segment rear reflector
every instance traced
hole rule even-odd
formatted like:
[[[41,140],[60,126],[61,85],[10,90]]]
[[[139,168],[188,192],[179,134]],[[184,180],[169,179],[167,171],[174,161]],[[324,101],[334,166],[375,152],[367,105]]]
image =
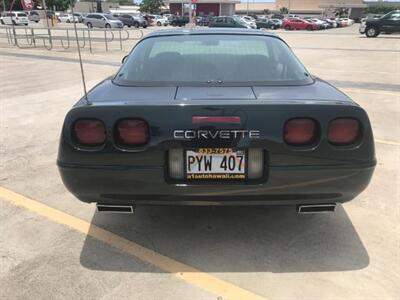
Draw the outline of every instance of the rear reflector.
[[[81,119],[76,121],[73,128],[76,140],[79,144],[87,146],[98,146],[104,144],[106,137],[106,132],[104,124],[102,121],[94,119]]]
[[[358,139],[360,132],[360,125],[358,120],[350,118],[341,118],[333,120],[329,123],[328,130],[328,141],[335,145],[349,145],[354,143]]]
[[[317,133],[317,127],[316,123],[313,119],[303,118],[296,118],[287,121],[284,128],[284,139],[287,144],[294,145],[298,145],[298,146],[311,144],[315,141]]]
[[[248,178],[251,179],[258,179],[262,177],[264,172],[264,153],[263,149],[259,148],[249,148],[248,151]]]
[[[145,121],[138,119],[125,119],[118,122],[117,126],[116,137],[118,143],[129,146],[136,146],[143,145],[147,143],[149,139],[149,129],[147,124]]]
[[[240,124],[241,122],[241,118],[238,116],[193,116],[192,119],[192,123],[195,124],[214,123],[237,124]]]
[[[183,149],[175,148],[177,149],[170,149],[168,154],[169,158],[169,176],[174,179],[183,179],[184,175],[184,160]]]

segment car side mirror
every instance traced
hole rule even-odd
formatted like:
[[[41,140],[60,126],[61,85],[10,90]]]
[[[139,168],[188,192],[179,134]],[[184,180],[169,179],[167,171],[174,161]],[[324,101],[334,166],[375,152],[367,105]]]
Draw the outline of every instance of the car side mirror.
[[[122,60],[122,64],[124,64],[127,59],[129,56],[130,55],[127,55],[123,57]]]

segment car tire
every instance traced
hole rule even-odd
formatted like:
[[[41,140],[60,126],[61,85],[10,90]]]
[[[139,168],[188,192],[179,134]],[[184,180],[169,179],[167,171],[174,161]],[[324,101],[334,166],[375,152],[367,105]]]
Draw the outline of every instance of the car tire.
[[[105,24],[105,28],[110,29],[111,27],[111,25],[107,23]]]
[[[35,21],[37,23],[40,21]]]
[[[286,30],[291,30],[291,26],[289,25],[287,25],[283,28]]]
[[[131,28],[131,25],[127,25],[128,28]]]
[[[143,25],[143,28],[147,28],[147,25]]]
[[[161,26],[161,22],[157,22],[157,26]]]
[[[93,25],[89,22],[85,25],[89,28],[93,28]]]
[[[307,25],[306,30],[311,31],[313,30],[313,27],[312,26],[308,26]]]
[[[70,23],[70,20],[67,20],[66,23]]]
[[[370,28],[366,28],[365,33],[368,38],[376,37],[380,34],[379,33],[378,29],[377,29],[373,27],[368,27]]]

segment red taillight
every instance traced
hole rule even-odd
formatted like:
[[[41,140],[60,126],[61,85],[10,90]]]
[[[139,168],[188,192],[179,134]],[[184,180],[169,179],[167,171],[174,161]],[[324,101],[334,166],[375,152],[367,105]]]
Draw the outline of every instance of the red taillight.
[[[297,119],[292,119],[286,122],[284,130],[284,139],[287,144],[294,145],[307,145],[312,143],[315,141],[317,133],[317,126],[315,121],[311,119],[305,118],[295,118]]]
[[[116,129],[117,139],[120,144],[131,146],[136,146],[143,145],[147,143],[149,139],[149,128],[146,122],[142,120],[136,119],[125,119],[118,122]]]
[[[96,146],[104,144],[106,137],[106,132],[104,124],[102,121],[94,119],[81,119],[76,121],[74,125],[74,131],[77,142],[80,144],[88,146]]]
[[[334,120],[329,123],[328,130],[328,140],[331,144],[338,145],[349,145],[354,143],[358,139],[360,132],[360,125],[358,120],[350,118],[340,118]]]

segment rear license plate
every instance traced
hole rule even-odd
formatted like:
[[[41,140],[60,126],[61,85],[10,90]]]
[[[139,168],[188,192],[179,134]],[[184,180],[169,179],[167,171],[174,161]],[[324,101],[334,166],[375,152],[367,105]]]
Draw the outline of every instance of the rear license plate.
[[[234,150],[231,148],[202,148],[194,150],[187,150],[185,155],[186,159],[186,178],[189,180],[242,180],[246,179],[246,152],[243,150]]]

